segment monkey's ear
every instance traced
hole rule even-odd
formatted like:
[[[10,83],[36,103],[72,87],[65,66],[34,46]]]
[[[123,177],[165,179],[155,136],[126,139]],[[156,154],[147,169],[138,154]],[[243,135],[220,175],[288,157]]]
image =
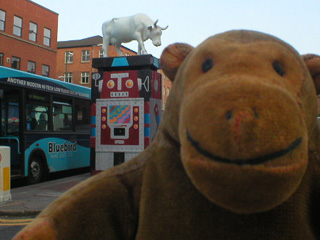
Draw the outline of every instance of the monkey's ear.
[[[306,55],[302,55],[303,60],[304,60],[309,71],[313,79],[313,80],[316,90],[317,95],[319,95],[320,93],[320,57],[319,55],[311,54],[304,54]]]
[[[172,81],[174,81],[174,79],[179,68],[181,64],[189,53],[195,48],[193,46],[183,43],[176,43],[170,45],[164,49],[160,58],[160,65],[165,75]]]

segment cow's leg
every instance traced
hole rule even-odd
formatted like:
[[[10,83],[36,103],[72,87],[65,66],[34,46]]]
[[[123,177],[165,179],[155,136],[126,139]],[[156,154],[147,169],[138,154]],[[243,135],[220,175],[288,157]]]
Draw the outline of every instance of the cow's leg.
[[[136,38],[138,42],[138,50],[139,54],[148,54],[145,48],[144,43],[142,39],[141,35],[136,35]]]
[[[141,54],[148,54],[145,48],[144,43],[141,39],[141,43],[139,43],[140,49]]]
[[[110,42],[109,38],[105,37],[103,37],[103,48],[104,52],[103,56],[106,57],[108,57],[108,50]]]
[[[121,46],[121,44],[116,44],[115,47],[115,49],[119,55],[119,56],[123,56],[123,54],[120,48]]]

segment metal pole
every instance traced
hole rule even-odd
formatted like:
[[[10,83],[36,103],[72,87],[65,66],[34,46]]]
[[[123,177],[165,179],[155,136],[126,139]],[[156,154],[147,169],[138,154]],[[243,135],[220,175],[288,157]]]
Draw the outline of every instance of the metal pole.
[[[66,66],[65,73],[65,77],[64,81],[66,82],[68,70],[68,61],[69,53],[70,52],[66,51]]]

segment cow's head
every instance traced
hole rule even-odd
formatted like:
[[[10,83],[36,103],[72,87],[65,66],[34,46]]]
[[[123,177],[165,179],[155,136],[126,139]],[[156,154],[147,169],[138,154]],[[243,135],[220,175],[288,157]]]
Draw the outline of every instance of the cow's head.
[[[161,26],[157,26],[158,20],[156,20],[154,24],[152,25],[154,26],[149,26],[148,29],[150,32],[149,37],[152,41],[153,45],[158,47],[159,46],[161,45],[161,40],[162,30],[166,30],[168,27],[167,25],[165,28],[159,27]]]

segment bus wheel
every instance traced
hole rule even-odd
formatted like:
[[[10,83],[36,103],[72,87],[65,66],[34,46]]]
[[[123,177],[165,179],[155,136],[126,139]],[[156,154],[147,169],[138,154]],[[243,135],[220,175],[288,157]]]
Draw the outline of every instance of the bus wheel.
[[[29,166],[29,170],[28,181],[30,184],[35,184],[41,182],[44,177],[44,165],[40,158],[36,157],[33,157],[30,162]]]

